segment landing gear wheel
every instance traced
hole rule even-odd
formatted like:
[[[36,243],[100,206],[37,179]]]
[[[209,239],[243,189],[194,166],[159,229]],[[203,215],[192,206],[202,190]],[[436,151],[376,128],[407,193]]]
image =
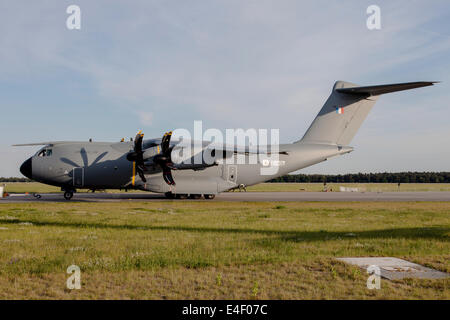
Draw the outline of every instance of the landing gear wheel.
[[[186,194],[177,194],[176,197],[178,199],[187,199],[188,197],[188,195]]]
[[[206,199],[214,199],[215,197],[215,195],[213,194],[205,194],[204,197]]]
[[[165,195],[166,198],[170,199],[174,199],[175,197],[175,195],[171,192],[166,192]]]
[[[64,193],[64,197],[66,200],[70,200],[73,196],[73,192],[69,191],[67,191]]]
[[[201,198],[201,194],[192,194],[188,197],[191,199],[200,199]]]

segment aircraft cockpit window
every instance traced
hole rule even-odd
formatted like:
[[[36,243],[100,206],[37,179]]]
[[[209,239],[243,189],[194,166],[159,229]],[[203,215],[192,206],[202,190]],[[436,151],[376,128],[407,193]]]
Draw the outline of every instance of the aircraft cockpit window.
[[[42,157],[51,156],[52,154],[52,149],[44,149],[42,150],[38,153],[38,157]]]

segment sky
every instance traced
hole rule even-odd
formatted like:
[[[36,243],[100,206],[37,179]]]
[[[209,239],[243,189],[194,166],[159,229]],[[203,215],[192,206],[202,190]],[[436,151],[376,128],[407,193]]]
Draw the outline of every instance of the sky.
[[[243,128],[280,129],[280,143],[289,143],[300,139],[329,95],[335,81],[344,80],[363,85],[416,81],[443,81],[435,86],[385,95],[381,97],[352,142],[355,152],[302,170],[306,173],[330,173],[416,171],[450,171],[450,6],[447,0],[409,1],[351,0],[344,1],[254,0],[129,1],[71,0],[26,1],[22,0],[2,0],[0,8],[0,176],[21,176],[18,167],[40,147],[11,147],[12,144],[57,140],[119,141],[123,137],[132,137],[141,128],[147,137],[161,137],[164,132],[178,128],[192,129],[195,120],[203,120],[203,128]],[[74,4],[81,8],[81,30],[70,30],[66,27],[67,7]],[[368,5],[377,4],[381,10],[381,30],[369,30],[366,25]]]

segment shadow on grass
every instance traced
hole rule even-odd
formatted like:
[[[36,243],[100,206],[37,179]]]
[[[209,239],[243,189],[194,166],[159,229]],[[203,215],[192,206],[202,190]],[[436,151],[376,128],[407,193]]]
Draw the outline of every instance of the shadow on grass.
[[[449,240],[450,227],[428,227],[398,228],[358,231],[327,231],[323,230],[317,231],[300,231],[278,230],[251,229],[247,228],[222,228],[200,227],[178,226],[155,226],[119,225],[99,223],[68,222],[50,221],[38,221],[13,219],[15,220],[2,220],[0,223],[5,224],[10,224],[31,223],[36,226],[46,226],[95,229],[137,230],[149,231],[153,230],[160,231],[176,231],[206,233],[243,233],[258,234],[278,236],[281,240],[297,242],[306,241],[324,241],[333,240],[338,238],[351,239],[374,239],[378,238],[389,239],[395,239],[399,238],[410,239],[430,239]]]

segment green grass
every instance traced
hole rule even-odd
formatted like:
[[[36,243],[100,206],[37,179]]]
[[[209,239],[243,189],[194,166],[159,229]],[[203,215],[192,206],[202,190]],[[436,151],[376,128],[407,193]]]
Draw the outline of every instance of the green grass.
[[[418,191],[450,191],[450,184],[436,183],[409,183],[401,184],[400,189],[396,183],[328,183],[327,186],[329,190],[334,192],[339,191],[339,186],[350,187],[357,187],[360,191],[375,192]],[[323,183],[262,183],[254,186],[247,187],[247,191],[252,192],[281,192],[285,191],[292,192],[298,191],[299,192],[316,192],[323,191],[324,188]],[[5,192],[12,193],[54,193],[61,192],[60,188],[35,182],[26,183],[22,183],[6,183]],[[108,190],[108,192],[119,192],[119,190]],[[80,189],[79,192],[85,192],[88,190]],[[141,191],[132,191],[136,193]]]
[[[33,193],[48,193],[61,192],[60,188],[43,184],[42,183],[34,182],[15,182],[11,183],[4,183],[5,187],[4,192],[13,193],[26,193],[24,192]]]
[[[35,182],[15,182],[11,183],[4,183],[5,187],[4,192],[11,193],[31,193],[29,194],[36,193],[62,193],[61,188],[59,187],[52,186],[41,183]],[[87,189],[76,189],[80,192],[87,192]],[[118,190],[108,190],[108,192],[121,192]],[[139,190],[134,192],[140,192]]]
[[[358,269],[338,262],[333,258],[345,256],[396,256],[450,273],[450,205],[446,203],[323,203],[266,202],[254,203],[214,202],[167,202],[76,203],[29,203],[0,205],[0,298],[134,298],[217,298],[234,299],[369,298],[399,299],[404,298],[450,298],[450,280],[420,280],[382,281],[382,289],[373,291],[366,289],[366,274]],[[74,291],[65,290],[66,268],[73,264],[80,266],[82,273],[82,289]]]

